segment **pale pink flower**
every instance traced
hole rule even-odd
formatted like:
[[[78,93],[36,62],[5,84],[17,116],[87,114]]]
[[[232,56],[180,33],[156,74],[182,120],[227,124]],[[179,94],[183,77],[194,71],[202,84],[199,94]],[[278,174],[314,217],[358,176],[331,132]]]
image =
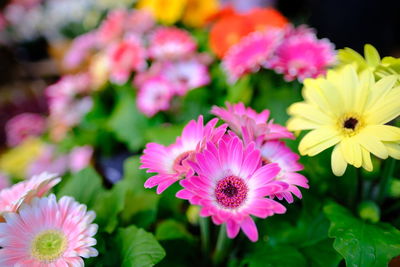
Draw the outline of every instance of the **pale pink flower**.
[[[127,31],[133,32],[138,34],[142,34],[147,32],[152,29],[155,24],[154,16],[147,10],[142,9],[140,10],[131,10],[126,19],[126,22],[125,26]]]
[[[129,78],[132,72],[137,71],[143,70],[146,66],[146,52],[139,38],[132,35],[127,37],[123,40],[117,43],[115,43],[109,48],[108,55],[110,70],[111,70],[110,77],[111,81],[118,84],[122,84],[126,82]]]
[[[245,37],[238,43],[231,47],[228,51],[222,62],[222,66],[227,73],[229,82],[232,83],[236,82],[239,78],[248,73],[256,72],[269,61],[278,46],[281,42],[283,34],[281,30],[271,29],[267,31],[258,31],[251,33]]]
[[[211,113],[219,117],[226,122],[233,131],[243,137],[246,144],[255,141],[258,146],[267,140],[271,140],[283,138],[288,138],[292,139],[294,138],[293,134],[284,127],[280,125],[268,122],[270,113],[269,110],[265,110],[260,113],[258,113],[249,107],[246,108],[243,103],[231,104],[226,102],[227,109],[215,106],[212,107]]]
[[[297,186],[305,188],[309,188],[307,178],[297,172],[302,170],[303,166],[298,162],[300,156],[290,150],[282,141],[272,140],[274,141],[268,141],[262,145],[261,150],[260,148],[262,160],[264,164],[274,163],[278,164],[281,170],[278,174],[275,179],[277,181],[282,181],[288,184],[290,186],[283,191],[277,192],[270,196],[275,196],[281,200],[285,198],[288,203],[292,203],[294,200],[292,194],[296,195],[299,199],[303,196]]]
[[[90,92],[91,79],[89,73],[79,73],[81,74],[67,75],[63,76],[60,80],[46,88],[46,95],[50,101],[67,101],[71,98],[75,97],[78,94],[82,94]]]
[[[28,137],[34,137],[39,136],[45,132],[46,128],[46,121],[44,117],[38,114],[30,113],[24,113],[17,115],[12,118],[8,120],[5,126],[5,130],[7,139],[7,145],[11,147],[16,146],[24,141]]]
[[[197,45],[195,41],[192,37],[189,32],[175,27],[159,27],[154,31],[150,37],[149,56],[156,59],[163,60],[171,60],[180,59],[184,57],[188,56],[196,50]]]
[[[71,152],[69,156],[69,167],[72,172],[77,172],[86,167],[89,165],[93,154],[93,148],[90,146],[86,145],[86,146],[75,147]]]
[[[36,158],[33,162],[28,165],[26,176],[31,177],[35,175],[38,175],[44,172],[55,173],[62,175],[67,171],[68,163],[68,156],[66,155],[56,153],[56,147],[52,145],[46,145],[41,152],[38,158]]]
[[[168,62],[164,64],[165,66],[162,70],[161,74],[174,84],[176,94],[180,95],[184,95],[190,90],[207,85],[210,81],[210,77],[207,66],[201,63],[195,59],[191,59],[187,60],[183,60],[174,62]]]
[[[86,206],[75,201],[72,197],[64,196],[57,202],[55,195],[51,194],[49,197],[39,198],[34,198],[31,204],[23,204],[18,213],[10,213],[5,215],[5,223],[0,223],[0,265],[5,267],[20,266],[39,266],[43,267],[62,266],[84,266],[83,258],[95,257],[99,254],[93,246],[97,244],[94,236],[98,229],[98,225],[92,223],[95,218],[95,213],[92,211],[88,211]]]
[[[126,10],[122,9],[117,9],[112,11],[108,14],[106,18],[101,24],[97,31],[98,44],[102,45],[106,45],[111,43],[115,41],[123,35],[126,21],[128,15]]]
[[[63,60],[64,65],[68,68],[75,68],[79,66],[85,59],[89,54],[90,50],[91,50],[96,47],[97,41],[97,36],[95,32],[88,32],[88,33],[81,35],[73,40],[71,46],[65,56]]]
[[[177,193],[177,197],[189,200],[191,204],[201,206],[200,216],[210,216],[215,224],[221,224],[226,223],[228,238],[235,238],[241,228],[250,240],[254,242],[258,240],[258,231],[255,223],[250,215],[263,218],[277,214],[285,213],[286,209],[283,205],[267,197],[283,190],[289,186],[285,183],[274,179],[280,171],[278,164],[269,164],[262,166],[260,152],[253,143],[245,147],[241,140],[236,136],[229,135],[219,141],[217,145],[211,142],[207,143],[207,147],[202,153],[196,153],[196,160],[188,162],[197,175],[184,179],[180,183],[184,188]]]
[[[9,188],[4,189],[0,191],[0,221],[2,220],[5,213],[10,212],[16,212],[22,203],[30,203],[34,197],[41,197],[49,191],[49,190],[62,180],[54,174],[43,173],[33,177],[28,180],[18,183]]]
[[[315,78],[326,73],[327,68],[335,63],[335,54],[334,45],[327,39],[322,39],[318,40],[314,32],[310,29],[304,26],[296,29],[294,28],[288,28],[283,42],[276,50],[274,57],[270,61],[265,64],[265,67],[274,69],[278,73],[283,73],[285,81],[291,81],[297,78],[300,82],[307,78]]]
[[[4,173],[0,172],[0,190],[4,189],[10,186],[10,180],[9,176]]]
[[[137,95],[136,101],[138,110],[150,118],[160,111],[164,111],[169,109],[171,100],[174,94],[174,89],[173,85],[169,81],[162,77],[158,76],[148,79],[140,85]]]
[[[201,151],[206,142],[216,142],[222,137],[226,130],[226,125],[222,125],[216,128],[215,126],[219,119],[213,119],[204,126],[203,121],[203,117],[199,116],[198,121],[193,120],[188,123],[184,128],[181,136],[177,138],[175,143],[167,147],[156,143],[148,143],[141,158],[142,165],[139,167],[143,169],[148,169],[147,172],[157,173],[157,175],[150,177],[145,183],[145,188],[151,188],[157,186],[157,194],[161,193],[172,184],[186,176],[191,176],[193,173],[186,161],[193,156],[196,151]]]

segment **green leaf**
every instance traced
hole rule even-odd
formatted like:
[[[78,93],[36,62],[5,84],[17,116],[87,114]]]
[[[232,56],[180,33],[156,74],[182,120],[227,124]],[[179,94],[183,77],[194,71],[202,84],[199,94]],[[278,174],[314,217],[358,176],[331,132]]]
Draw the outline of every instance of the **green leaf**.
[[[228,86],[228,93],[227,100],[232,103],[237,102],[239,101],[245,103],[243,104],[247,104],[250,102],[253,92],[250,83],[250,77],[251,76],[247,75],[242,78],[238,80],[235,84]]]
[[[326,239],[313,245],[307,246],[300,249],[304,256],[306,256],[311,267],[335,267],[339,264],[342,259],[342,257],[334,250],[333,245],[333,239]]]
[[[334,248],[345,258],[347,266],[387,266],[388,262],[394,257],[400,255],[400,231],[394,227],[385,223],[371,224],[355,217],[345,208],[335,203],[331,203],[324,207],[324,211],[331,223],[329,231],[329,236],[335,239],[334,244]]]
[[[97,174],[95,170],[90,167],[86,168],[75,174],[67,181],[57,194],[58,197],[63,196],[70,196],[74,197],[76,201],[87,205],[90,210],[93,206],[100,193],[104,191],[102,184],[101,177]]]
[[[116,243],[120,246],[121,262],[122,262],[121,267],[129,267],[133,266],[138,267],[144,267],[153,266],[166,256],[166,254],[164,250],[152,234],[147,232],[132,225],[126,228],[119,228],[116,238]]]
[[[144,135],[143,133],[148,126],[148,118],[147,118],[137,110],[136,105],[133,88],[127,87],[121,87],[117,90],[118,96],[118,100],[115,108],[109,119],[108,124],[109,129],[114,132],[115,135],[118,140],[125,143],[132,151],[136,151],[143,147],[145,142]]]
[[[137,225],[143,227],[147,227],[156,220],[158,202],[160,197],[153,192],[149,191],[150,192],[142,192],[138,193],[128,192],[126,196],[125,203],[125,207],[121,215],[124,222],[128,222],[133,221]]]
[[[152,127],[147,129],[145,133],[147,143],[148,142],[153,142],[165,145],[170,145],[170,144],[175,142],[177,136],[180,136],[183,128],[183,125],[179,125],[173,124],[175,125],[161,125]]]
[[[156,230],[156,238],[161,241],[162,240],[185,239],[190,240],[194,239],[193,238],[193,237],[186,229],[185,225],[181,223],[171,219],[167,220],[166,220],[159,224]]]
[[[271,247],[266,245],[262,245],[256,250],[252,253],[247,256],[241,264],[250,267],[281,267],[294,266],[298,267],[307,266],[306,260],[302,254],[295,248],[291,246],[283,246]]]

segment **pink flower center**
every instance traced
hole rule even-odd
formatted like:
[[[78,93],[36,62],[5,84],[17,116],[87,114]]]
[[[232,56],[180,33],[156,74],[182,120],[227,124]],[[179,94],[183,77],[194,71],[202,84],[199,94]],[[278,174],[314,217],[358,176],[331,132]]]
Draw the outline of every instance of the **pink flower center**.
[[[178,172],[181,172],[183,167],[183,162],[189,157],[192,152],[193,151],[188,151],[181,153],[175,160],[173,164],[173,169]]]
[[[222,179],[218,182],[215,190],[215,194],[217,202],[224,207],[232,209],[239,207],[245,200],[247,196],[248,189],[243,179],[235,176],[229,176]]]

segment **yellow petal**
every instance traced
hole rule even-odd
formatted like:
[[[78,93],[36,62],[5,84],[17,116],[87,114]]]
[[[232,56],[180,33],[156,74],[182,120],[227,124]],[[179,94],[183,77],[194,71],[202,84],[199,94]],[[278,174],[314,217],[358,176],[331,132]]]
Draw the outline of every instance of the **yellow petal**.
[[[301,118],[297,117],[292,117],[294,118],[290,118],[287,123],[287,128],[291,131],[306,130],[318,128],[320,127],[320,125],[306,119]]]
[[[361,167],[362,163],[362,159],[361,148],[357,142],[353,137],[342,139],[341,146],[342,153],[345,159],[349,164],[353,165],[358,168]]]
[[[364,52],[365,58],[369,66],[374,67],[375,67],[380,64],[381,58],[380,60],[380,56],[378,52],[372,45],[368,44],[367,43],[364,47]]]
[[[367,134],[375,136],[377,138],[382,141],[399,141],[400,139],[400,128],[394,126],[386,125],[370,125],[361,130]]]
[[[394,119],[400,115],[400,86],[392,90],[385,98],[381,99],[379,103],[376,104],[370,108],[366,109],[365,116],[369,124],[384,124]]]
[[[330,147],[336,144],[340,141],[340,138],[335,130],[329,127],[321,127],[310,132],[302,139],[299,145],[299,150],[301,154],[306,155],[313,156]]]
[[[399,143],[389,142],[383,142],[383,143],[388,151],[389,156],[394,158],[398,160],[400,160],[400,145]]]
[[[300,103],[295,103],[290,106],[288,110],[289,114],[304,118],[313,122],[317,123],[321,125],[325,125],[330,124],[331,120],[325,113],[316,107],[311,105],[304,102],[298,102]]]
[[[369,134],[367,134],[363,131],[362,131],[352,138],[356,138],[361,146],[376,156],[380,158],[385,159],[388,157],[388,152],[386,148],[380,140],[374,136]]]
[[[371,159],[370,154],[367,150],[362,147],[361,146],[362,160],[362,166],[364,169],[368,171],[372,171],[373,169],[373,167]]]
[[[345,171],[347,166],[347,162],[345,161],[341,151],[340,146],[341,145],[339,142],[339,144],[335,146],[331,155],[331,165],[333,173],[337,176],[341,176],[343,175]]]

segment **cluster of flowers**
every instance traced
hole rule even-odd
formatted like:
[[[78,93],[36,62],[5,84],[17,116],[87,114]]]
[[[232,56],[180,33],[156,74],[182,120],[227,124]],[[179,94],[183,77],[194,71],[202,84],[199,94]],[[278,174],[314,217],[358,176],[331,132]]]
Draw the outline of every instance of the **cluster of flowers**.
[[[22,113],[10,119],[5,126],[7,140],[7,144],[11,149],[0,157],[0,168],[8,174],[19,177],[29,177],[41,173],[45,170],[54,173],[63,174],[69,171],[76,172],[84,168],[89,165],[93,152],[93,148],[89,146],[76,146],[67,154],[57,152],[56,146],[51,144],[42,142],[39,138],[44,134],[47,128],[47,121],[41,115],[33,113]],[[33,147],[33,151],[32,155],[27,154],[28,147]],[[74,113],[77,110],[67,111],[63,111],[68,114]],[[23,158],[20,153],[24,154]],[[57,103],[52,104],[57,105]]]
[[[187,199],[191,204],[201,206],[200,216],[210,216],[216,225],[226,223],[228,236],[233,239],[241,228],[251,241],[258,241],[258,231],[251,215],[262,218],[286,212],[286,208],[273,198],[284,199],[291,204],[294,200],[293,195],[302,198],[301,192],[298,187],[308,188],[308,181],[303,175],[296,173],[304,168],[298,162],[299,156],[290,150],[280,138],[295,138],[286,128],[269,121],[269,110],[259,113],[241,104],[227,104],[227,109],[214,106],[211,112],[219,117],[227,123],[216,127],[218,119],[214,118],[204,125],[202,115],[195,121],[190,121],[184,128],[181,136],[177,138],[175,143],[168,146],[152,143],[148,143],[141,158],[141,168],[158,174],[149,178],[145,183],[146,188],[157,186],[157,194],[161,193],[172,184],[178,181],[183,188],[177,194],[178,198]]]
[[[304,26],[295,28],[277,11],[273,9],[262,9],[256,8],[245,14],[238,14],[231,11],[226,14],[215,23],[211,32],[211,46],[214,50],[223,60],[222,64],[227,73],[229,82],[233,83],[245,74],[257,72],[261,68],[272,69],[278,73],[283,74],[286,81],[291,81],[295,79],[302,81],[306,78],[311,77],[316,77],[325,73],[327,68],[335,63],[335,54],[334,45],[326,39],[319,40],[313,30]]]
[[[92,223],[95,218],[95,213],[87,210],[86,206],[77,202],[71,197],[65,196],[57,201],[54,193],[46,197],[45,194],[62,179],[57,176],[46,172],[27,180],[0,191],[0,265],[5,267],[18,266],[84,266],[83,258],[95,257],[98,253],[94,246],[97,240],[92,237],[97,233],[98,226]]]
[[[182,96],[188,91],[208,84],[210,80],[207,65],[210,61],[207,55],[196,53],[197,43],[187,31],[174,27],[156,26],[151,14],[143,10],[132,10],[118,9],[109,13],[98,29],[81,36],[75,40],[65,58],[66,66],[75,67],[81,63],[93,50],[98,51],[92,73],[95,80],[104,80],[104,77],[117,84],[123,84],[127,82],[134,71],[135,73],[134,86],[138,88],[137,99],[137,106],[141,112],[150,117],[161,111],[169,108],[172,97],[177,95]]]

